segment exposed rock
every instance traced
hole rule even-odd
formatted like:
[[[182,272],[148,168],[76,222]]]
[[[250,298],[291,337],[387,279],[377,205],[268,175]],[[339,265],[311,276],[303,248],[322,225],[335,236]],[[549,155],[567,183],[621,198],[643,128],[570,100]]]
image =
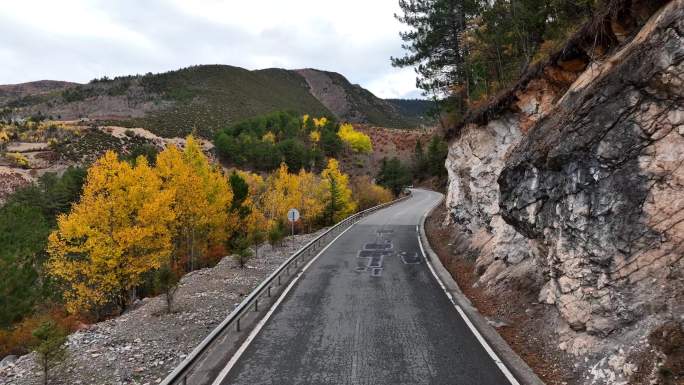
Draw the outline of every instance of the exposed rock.
[[[507,100],[496,100],[497,106],[486,118],[474,118],[452,138],[446,165],[450,176],[446,203],[450,210],[449,222],[464,233],[458,250],[476,255],[477,286],[494,293],[509,290],[533,291],[538,301],[559,312],[562,324],[544,332],[557,339],[559,348],[576,355],[586,377],[577,382],[601,384],[626,383],[637,373],[631,343],[643,339],[657,326],[671,319],[683,321],[684,309],[684,2],[680,0],[665,4],[636,34],[614,20],[615,40],[622,43],[591,62],[558,62],[539,71],[536,79],[526,79]],[[659,376],[657,369],[650,378]]]
[[[559,310],[574,329],[606,336],[617,327],[629,324],[644,316],[634,304],[657,295],[670,293],[666,275],[677,266],[684,253],[684,150],[684,137],[678,131],[684,124],[684,91],[680,81],[684,75],[684,43],[678,32],[684,29],[684,11],[673,2],[669,11],[660,13],[633,41],[604,63],[611,68],[600,70],[590,83],[581,78],[561,100],[555,111],[526,135],[507,158],[499,179],[501,198],[502,217],[527,237],[543,244],[547,250],[548,279],[557,281],[560,287]],[[648,277],[657,278],[661,284],[643,283]],[[649,293],[644,295],[637,287],[648,289]]]

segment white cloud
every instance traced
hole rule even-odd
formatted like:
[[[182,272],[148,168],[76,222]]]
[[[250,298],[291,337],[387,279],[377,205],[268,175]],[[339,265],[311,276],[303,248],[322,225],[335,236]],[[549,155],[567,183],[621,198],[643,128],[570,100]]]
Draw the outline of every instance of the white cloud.
[[[270,67],[300,68],[309,67],[339,72],[382,97],[416,96],[414,75],[410,69],[391,68],[389,57],[402,55],[398,33],[403,27],[392,17],[398,10],[397,0],[350,0],[344,1],[284,0],[207,0],[197,1],[183,0],[109,1],[87,0],[24,0],[6,2],[0,15],[0,58],[4,59],[0,71],[0,85],[42,79],[54,79],[84,82],[96,77],[165,71],[196,64],[228,64],[254,69]]]

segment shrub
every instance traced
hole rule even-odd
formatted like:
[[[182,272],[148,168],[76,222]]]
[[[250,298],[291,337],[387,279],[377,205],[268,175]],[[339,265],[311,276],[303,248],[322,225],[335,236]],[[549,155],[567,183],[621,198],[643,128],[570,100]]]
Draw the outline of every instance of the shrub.
[[[35,329],[33,330],[32,334],[35,339],[33,347],[38,356],[38,361],[43,372],[43,384],[47,385],[49,380],[48,374],[51,368],[57,363],[63,360],[66,354],[65,344],[68,332],[53,321],[49,320],[42,323]]]
[[[250,249],[248,240],[245,238],[240,238],[234,242],[234,259],[238,264],[240,268],[244,268],[247,261],[253,256],[251,249]]]
[[[351,188],[358,203],[358,209],[363,210],[384,203],[391,201],[393,199],[393,195],[391,191],[374,183],[369,176],[366,175],[362,176],[352,178]]]
[[[28,353],[32,347],[36,345],[37,341],[33,333],[41,324],[48,322],[54,323],[55,325],[66,333],[76,330],[79,320],[77,316],[67,314],[61,306],[54,305],[26,318],[11,328],[0,329],[0,358],[9,355],[22,355]]]
[[[168,264],[164,264],[156,273],[155,276],[156,286],[159,292],[163,293],[165,297],[167,307],[166,308],[168,313],[172,313],[174,311],[174,307],[173,307],[175,295],[178,289],[180,278],[182,273]]]
[[[8,153],[6,156],[15,166],[20,167],[26,169],[30,168],[30,164],[28,159],[22,154],[17,152],[13,153]]]
[[[271,228],[268,233],[268,241],[270,245],[274,247],[280,245],[285,236],[284,224],[279,221],[273,226]]]

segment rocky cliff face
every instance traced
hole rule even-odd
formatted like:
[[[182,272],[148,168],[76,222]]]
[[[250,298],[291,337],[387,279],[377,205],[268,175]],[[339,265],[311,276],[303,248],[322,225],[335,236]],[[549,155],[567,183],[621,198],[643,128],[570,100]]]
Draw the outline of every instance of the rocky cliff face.
[[[645,360],[643,352],[652,350],[659,356],[657,346],[648,347],[647,336],[662,325],[684,323],[684,4],[682,0],[667,3],[630,34],[615,18],[610,25],[617,44],[600,57],[595,50],[581,55],[592,59],[570,66],[568,61],[549,64],[531,81],[518,88],[508,108],[485,121],[464,126],[451,142],[447,165],[450,180],[447,199],[451,222],[469,234],[468,247],[477,254],[478,284],[494,292],[523,286],[538,293],[539,300],[558,313],[561,323],[546,332],[555,337],[560,349],[582,357],[585,378],[578,383],[638,383],[658,378],[658,357]]]

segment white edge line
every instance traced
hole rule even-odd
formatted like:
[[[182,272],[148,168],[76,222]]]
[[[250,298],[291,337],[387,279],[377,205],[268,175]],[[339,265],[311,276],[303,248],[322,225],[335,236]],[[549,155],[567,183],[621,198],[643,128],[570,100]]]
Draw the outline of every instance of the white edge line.
[[[437,281],[442,289],[467,325],[471,331],[492,359],[512,385],[520,385],[520,384],[503,362],[499,358],[498,356],[472,323],[459,305],[455,301],[453,297],[435,271],[424,250],[420,233],[418,231],[418,241],[421,251],[429,269],[434,277]],[[418,224],[416,229],[419,230]]]
[[[275,310],[295,284],[309,267],[314,262],[340,237],[359,222],[354,223],[337,236],[314,256],[302,269],[283,291],[277,300],[250,333],[246,340],[242,344],[213,382],[212,385],[220,385],[225,379],[233,367],[257,335],[274,312]]]

